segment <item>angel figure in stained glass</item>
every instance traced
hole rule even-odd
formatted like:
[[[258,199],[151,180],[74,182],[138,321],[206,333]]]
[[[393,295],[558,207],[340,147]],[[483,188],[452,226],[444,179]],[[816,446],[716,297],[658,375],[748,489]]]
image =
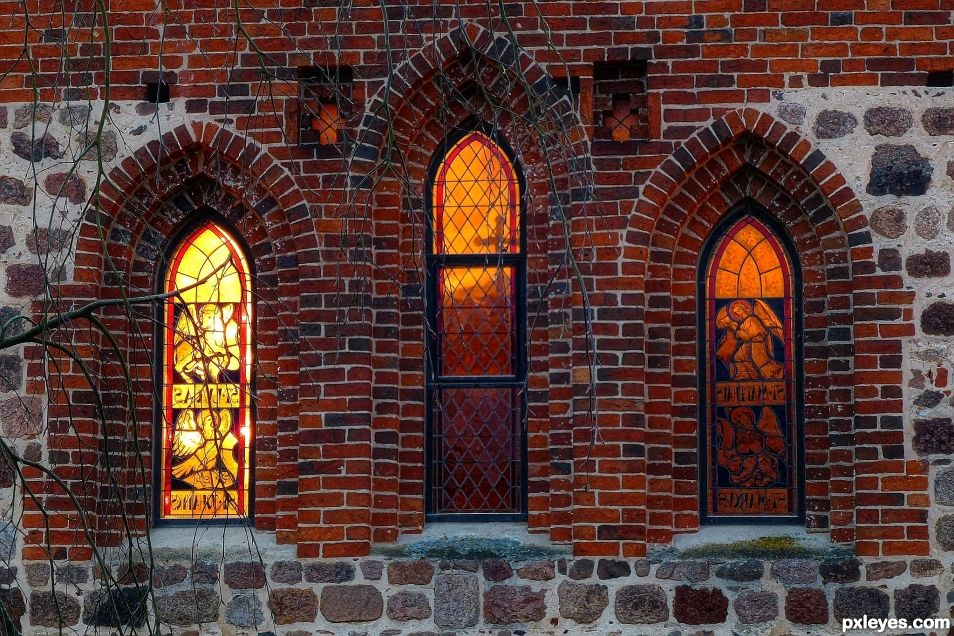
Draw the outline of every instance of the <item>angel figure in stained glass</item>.
[[[182,411],[177,419],[172,448],[172,454],[177,462],[172,465],[172,475],[198,489],[219,488],[229,488],[234,486],[238,472],[238,463],[233,450],[238,446],[238,438],[232,433],[232,417],[230,411],[226,409],[216,410],[206,409],[196,412],[189,410]]]
[[[233,316],[235,306],[230,303],[221,305],[210,303],[202,305],[188,305],[188,310],[181,313],[176,324],[174,350],[174,363],[176,371],[185,378],[200,382],[218,382],[221,373],[226,370],[231,371],[237,370],[240,365],[239,327]]]
[[[718,419],[718,460],[720,465],[730,473],[730,483],[743,487],[762,487],[770,485],[779,478],[778,457],[782,456],[786,447],[779,423],[773,408],[768,406],[763,407],[758,423],[753,408],[745,406],[732,409],[729,414],[729,420]]]
[[[784,342],[784,329],[776,314],[763,300],[755,299],[754,305],[747,300],[733,300],[721,309],[716,316],[716,326],[724,332],[718,344],[716,355],[728,369],[732,380],[779,380],[784,378],[784,366],[775,359],[773,337]]]

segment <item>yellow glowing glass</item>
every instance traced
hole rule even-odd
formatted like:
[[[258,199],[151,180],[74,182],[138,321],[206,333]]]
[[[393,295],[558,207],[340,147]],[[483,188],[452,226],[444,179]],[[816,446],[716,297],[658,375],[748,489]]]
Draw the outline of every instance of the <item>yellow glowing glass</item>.
[[[164,416],[162,425],[161,518],[210,519],[248,515],[252,428],[249,389],[252,365],[251,334],[252,315],[251,282],[248,265],[238,243],[220,227],[210,222],[192,233],[175,251],[166,278],[166,291],[175,294],[166,301],[164,365]]]

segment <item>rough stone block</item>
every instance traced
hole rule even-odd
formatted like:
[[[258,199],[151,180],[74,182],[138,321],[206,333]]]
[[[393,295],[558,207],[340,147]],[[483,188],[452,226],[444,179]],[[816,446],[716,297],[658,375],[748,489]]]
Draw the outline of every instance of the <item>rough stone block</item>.
[[[265,621],[265,617],[261,600],[256,597],[253,593],[245,592],[234,595],[226,606],[225,617],[226,622],[237,627],[256,627]]]
[[[597,567],[597,572],[598,578],[604,580],[625,577],[630,575],[631,571],[630,565],[627,561],[610,559],[599,559]]]
[[[229,587],[236,589],[260,589],[264,587],[266,581],[264,564],[260,562],[231,562],[224,565],[224,583]]]
[[[578,559],[573,561],[570,566],[568,575],[570,579],[577,580],[582,580],[591,577],[593,573],[595,565],[593,559]]]
[[[360,584],[358,585],[329,585],[323,588],[321,593],[320,608],[322,616],[330,622],[339,623],[368,622],[376,620],[382,616],[384,609],[384,602],[380,590],[370,585]]]
[[[480,603],[477,577],[467,574],[440,574],[435,577],[434,599],[434,622],[438,627],[456,629],[475,626],[479,620]]]
[[[775,620],[778,615],[778,597],[774,592],[749,590],[741,591],[732,604],[741,623],[750,624],[762,623]]]
[[[715,588],[695,588],[685,585],[676,588],[673,604],[673,614],[679,622],[690,625],[713,624],[719,624],[725,622],[728,611],[728,600],[722,590]]]
[[[419,620],[423,620],[431,617],[431,610],[429,602],[426,595],[421,592],[413,591],[399,591],[388,599],[387,604],[387,616],[392,620],[400,621]]]
[[[667,596],[665,591],[661,586],[653,584],[640,584],[621,587],[616,593],[614,604],[614,611],[618,621],[624,624],[647,624],[663,622],[669,620],[670,615]]]
[[[895,204],[890,204],[878,208],[871,214],[870,225],[872,231],[881,236],[888,238],[899,238],[907,229],[907,212],[903,206]]]
[[[824,583],[847,583],[860,581],[861,577],[860,567],[861,563],[858,559],[852,558],[846,558],[844,559],[827,559],[820,564],[819,569],[821,575]]]
[[[30,621],[33,626],[50,627],[58,628],[76,625],[80,617],[80,605],[75,597],[60,591],[53,592],[45,591],[31,592],[30,599]]]
[[[272,564],[271,569],[271,577],[272,581],[277,583],[293,585],[302,581],[303,565],[297,561],[279,561]]]
[[[935,532],[938,545],[945,551],[954,551],[954,515],[950,514],[943,516],[938,519],[935,525]]]
[[[913,124],[913,116],[910,110],[903,108],[880,106],[866,110],[863,119],[865,129],[871,135],[880,135],[892,137],[901,136],[909,130]]]
[[[32,189],[27,187],[25,183],[21,180],[10,176],[0,176],[0,203],[12,205],[28,206],[32,201]],[[4,226],[6,229],[4,233],[4,237],[0,237],[0,252],[3,252],[13,245],[13,240],[12,231],[9,226]]]
[[[739,561],[733,561],[720,565],[716,571],[716,576],[720,578],[740,582],[754,581],[760,579],[764,573],[764,565],[761,560],[753,559]]]
[[[932,107],[925,110],[922,116],[922,124],[929,135],[933,136],[954,135],[954,108],[948,107]]]
[[[198,623],[218,622],[220,601],[219,590],[207,588],[200,588],[180,591],[169,594],[156,594],[155,599],[155,610],[162,622],[180,626],[191,626]]]
[[[872,618],[887,618],[889,613],[890,600],[887,593],[879,589],[860,586],[847,586],[836,589],[834,594],[833,609],[834,616],[837,622],[847,618],[861,618],[865,616]]]
[[[921,327],[924,333],[930,335],[935,335],[950,336],[954,335],[954,304],[942,301],[937,301],[928,306],[921,314]]]
[[[701,582],[709,579],[710,575],[709,565],[703,561],[668,561],[660,564],[657,569],[655,577],[659,579],[681,581],[691,583]]]
[[[895,616],[906,619],[910,625],[916,619],[930,618],[939,616],[940,602],[940,593],[937,587],[933,585],[912,584],[904,588],[894,590],[895,608]]]
[[[555,575],[554,563],[551,561],[537,561],[528,564],[522,567],[517,570],[517,575],[520,579],[542,581],[554,579]]]
[[[881,580],[894,578],[904,573],[907,568],[906,561],[878,561],[874,562],[866,563],[865,567],[866,575],[866,580],[871,581]]]
[[[954,421],[950,418],[931,418],[914,421],[914,430],[913,447],[920,455],[943,454],[949,454],[954,453]]]
[[[793,623],[805,625],[822,625],[827,624],[829,620],[828,601],[824,590],[811,588],[794,588],[789,590],[786,596],[785,609],[786,619]]]
[[[273,590],[270,594],[268,606],[272,613],[275,623],[279,625],[298,623],[312,623],[317,617],[319,604],[318,597],[312,589],[285,588]]]
[[[415,561],[402,561],[389,563],[387,570],[389,583],[393,585],[426,585],[430,583],[434,573],[434,566],[424,559]]]
[[[608,605],[609,598],[607,586],[600,584],[593,584],[575,583],[568,581],[563,581],[557,589],[559,601],[560,615],[564,618],[570,619],[582,624],[591,623],[598,620]]]
[[[304,572],[304,580],[311,583],[343,583],[353,581],[355,574],[355,568],[353,564],[346,562],[326,562],[320,561],[306,565]]]
[[[933,169],[929,160],[919,154],[912,144],[901,145],[881,144],[875,148],[869,182],[865,191],[870,195],[879,196],[890,194],[898,196],[919,196],[925,194],[930,183]]]
[[[545,619],[546,613],[545,590],[536,591],[528,586],[494,585],[484,593],[483,617],[486,622],[492,624],[506,624],[535,622]]]
[[[858,123],[857,119],[852,113],[831,109],[821,110],[817,117],[813,129],[814,134],[820,139],[834,139],[843,137],[853,132]]]

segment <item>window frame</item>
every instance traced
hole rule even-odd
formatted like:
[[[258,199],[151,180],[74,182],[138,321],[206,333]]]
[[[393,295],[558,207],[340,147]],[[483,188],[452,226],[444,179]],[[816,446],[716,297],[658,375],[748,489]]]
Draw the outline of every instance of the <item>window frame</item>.
[[[736,205],[715,224],[705,239],[696,268],[697,390],[698,400],[697,433],[699,513],[700,525],[783,525],[804,526],[806,520],[804,412],[804,313],[802,289],[802,268],[797,249],[786,228],[755,200],[747,198]],[[710,362],[708,355],[709,339],[707,324],[709,305],[706,293],[707,280],[715,250],[719,247],[726,235],[738,222],[747,217],[754,219],[771,231],[785,252],[792,270],[793,352],[795,417],[794,430],[796,459],[795,476],[797,495],[795,515],[754,515],[750,516],[708,515],[708,506],[710,471],[707,434],[709,411],[707,384]]]
[[[248,482],[245,486],[248,501],[246,515],[210,518],[170,518],[162,516],[164,450],[163,445],[163,427],[165,415],[165,394],[166,336],[168,329],[165,321],[168,299],[155,303],[154,316],[153,401],[151,471],[151,513],[152,527],[194,527],[198,525],[210,527],[253,526],[255,518],[255,486],[257,425],[256,400],[256,330],[257,311],[254,284],[256,279],[255,262],[245,240],[232,222],[210,209],[204,207],[178,229],[168,241],[159,261],[154,286],[157,294],[167,294],[166,280],[175,255],[188,239],[202,227],[211,224],[230,236],[244,259],[251,285],[248,291],[251,314],[248,319],[251,334],[249,348],[252,358],[247,384],[249,417],[252,424],[249,443]]]
[[[480,121],[471,121],[450,132],[437,147],[428,170],[425,184],[425,279],[424,283],[425,293],[425,432],[424,485],[425,521],[481,522],[492,521],[524,521],[528,520],[527,387],[529,357],[527,346],[527,281],[526,184],[522,169],[511,147],[494,128]],[[519,511],[508,513],[495,512],[447,513],[433,512],[434,468],[433,461],[435,424],[434,411],[435,391],[444,387],[470,388],[485,387],[510,387],[518,390],[519,408],[520,448],[516,459],[520,465],[519,494]],[[470,254],[436,253],[436,212],[433,189],[439,171],[450,150],[460,141],[474,132],[486,135],[509,160],[519,189],[516,208],[518,233],[518,253]],[[438,274],[441,269],[454,266],[496,266],[513,268],[514,340],[514,372],[509,376],[441,376],[436,373],[441,361],[438,338]]]

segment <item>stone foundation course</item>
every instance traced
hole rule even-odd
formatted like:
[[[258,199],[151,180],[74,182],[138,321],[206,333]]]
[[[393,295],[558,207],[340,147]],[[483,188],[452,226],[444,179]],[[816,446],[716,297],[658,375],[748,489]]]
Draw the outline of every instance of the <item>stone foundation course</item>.
[[[410,636],[445,634],[608,634],[617,636],[651,634],[839,634],[843,618],[934,618],[951,616],[951,564],[932,558],[863,561],[849,556],[801,558],[593,559],[556,558],[518,562],[502,559],[359,559],[317,562],[279,561],[267,564],[239,561],[162,564],[153,568],[153,599],[137,581],[148,581],[148,568],[127,569],[116,588],[97,587],[96,570],[73,566],[68,580],[89,582],[53,592],[36,589],[25,600],[18,590],[6,590],[0,598],[20,628],[141,628],[156,616],[175,632],[199,628],[205,633],[290,635],[319,634]]]

